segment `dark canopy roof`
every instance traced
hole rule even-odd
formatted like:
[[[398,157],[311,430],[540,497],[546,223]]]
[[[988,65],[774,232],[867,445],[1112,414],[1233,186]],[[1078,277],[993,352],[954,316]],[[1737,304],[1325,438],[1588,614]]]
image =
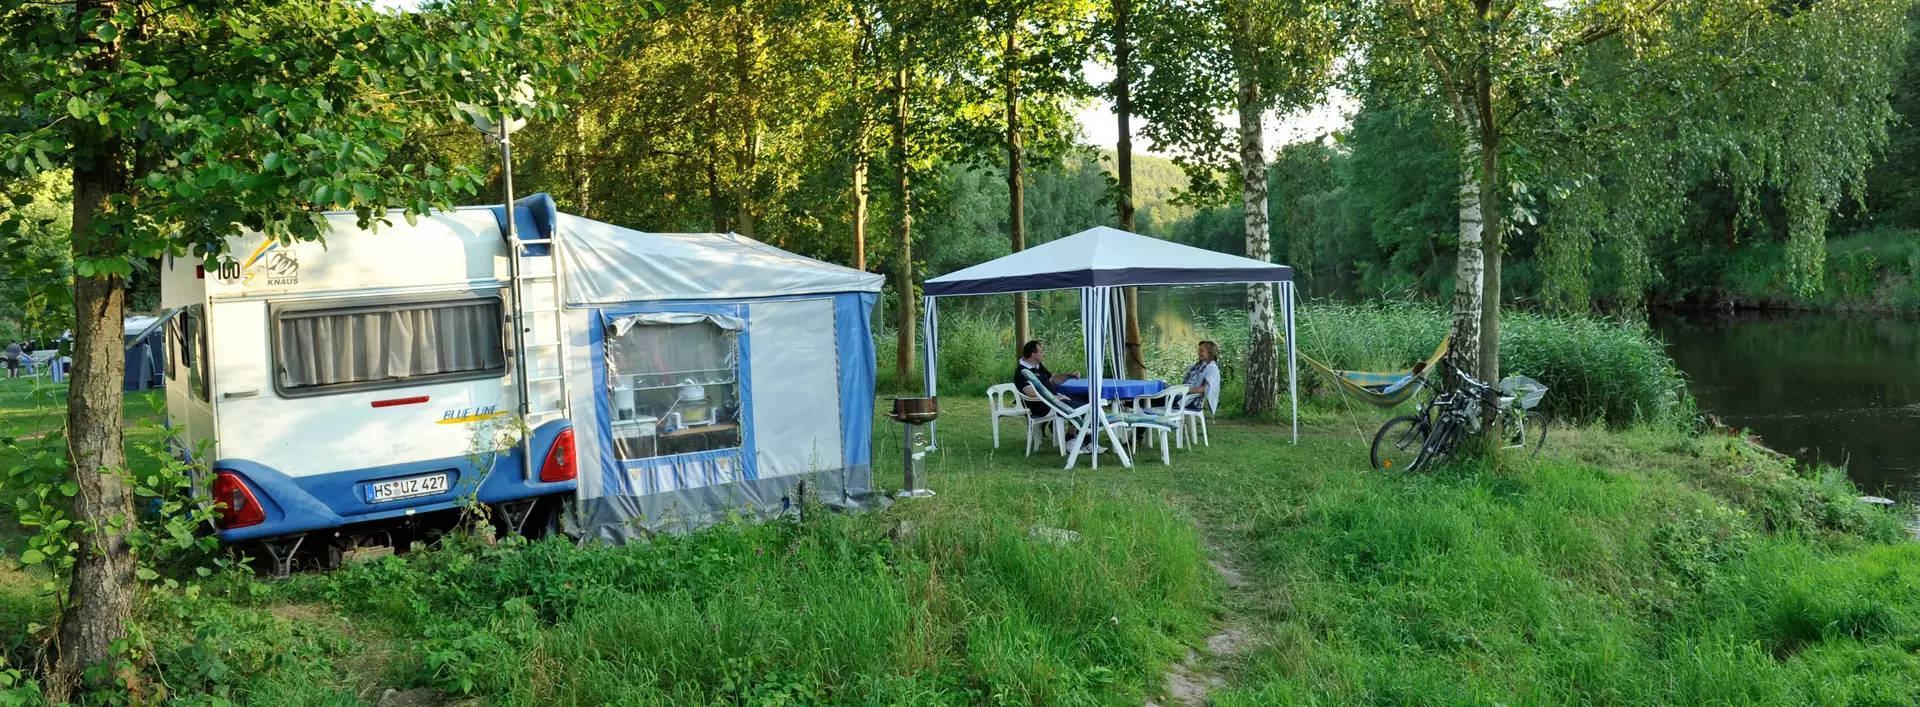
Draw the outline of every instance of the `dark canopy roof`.
[[[1098,227],[926,281],[923,291],[929,296],[978,295],[1102,286],[1190,285],[1290,281],[1290,267],[1183,245],[1107,227]]]

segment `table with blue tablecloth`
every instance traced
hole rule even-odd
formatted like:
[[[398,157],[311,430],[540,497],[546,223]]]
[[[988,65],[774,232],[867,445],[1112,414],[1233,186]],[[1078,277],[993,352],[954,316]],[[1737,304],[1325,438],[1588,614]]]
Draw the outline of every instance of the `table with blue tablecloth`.
[[[1164,381],[1154,380],[1114,379],[1102,379],[1102,399],[1113,400],[1131,399],[1138,396],[1151,395],[1165,390],[1168,386]],[[1063,382],[1055,387],[1056,392],[1071,397],[1083,400],[1088,399],[1089,379],[1077,378]]]

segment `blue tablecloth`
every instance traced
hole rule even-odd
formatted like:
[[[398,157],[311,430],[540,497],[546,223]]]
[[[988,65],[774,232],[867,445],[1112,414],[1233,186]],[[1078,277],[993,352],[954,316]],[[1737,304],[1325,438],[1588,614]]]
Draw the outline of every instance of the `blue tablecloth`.
[[[1138,396],[1155,394],[1169,387],[1165,382],[1157,380],[1102,379],[1102,397],[1109,400],[1128,399]],[[1085,378],[1078,378],[1063,382],[1056,387],[1057,392],[1073,397],[1088,398],[1089,380]]]

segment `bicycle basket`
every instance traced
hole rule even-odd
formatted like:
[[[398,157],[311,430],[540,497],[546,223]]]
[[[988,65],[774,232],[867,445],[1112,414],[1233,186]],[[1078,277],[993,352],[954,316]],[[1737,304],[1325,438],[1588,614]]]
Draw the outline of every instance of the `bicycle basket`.
[[[1521,408],[1530,410],[1536,407],[1544,397],[1547,387],[1535,380],[1525,376],[1511,376],[1499,382],[1498,387],[1502,395],[1513,397]]]

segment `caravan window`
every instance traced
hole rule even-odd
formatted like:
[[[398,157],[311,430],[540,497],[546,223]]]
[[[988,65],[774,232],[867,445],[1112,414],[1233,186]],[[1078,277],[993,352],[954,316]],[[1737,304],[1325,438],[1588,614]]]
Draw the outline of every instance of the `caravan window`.
[[[692,315],[640,315],[608,328],[605,347],[609,393],[613,411],[612,432],[617,456],[624,461],[741,447],[738,336],[738,319]]]
[[[501,298],[489,296],[436,301],[274,312],[275,387],[284,395],[317,394],[495,376],[506,370]]]

